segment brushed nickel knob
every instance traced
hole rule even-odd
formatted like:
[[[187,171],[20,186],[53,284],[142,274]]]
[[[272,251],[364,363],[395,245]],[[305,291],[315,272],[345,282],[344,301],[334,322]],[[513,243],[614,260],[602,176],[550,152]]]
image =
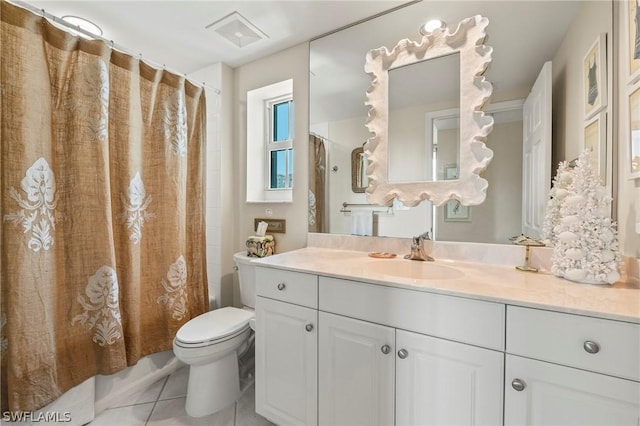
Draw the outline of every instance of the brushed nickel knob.
[[[311,332],[312,331],[314,327],[313,324],[307,324],[305,327],[305,328],[307,332]]]
[[[600,348],[600,347],[596,342],[590,341],[585,341],[583,346],[586,352],[590,353],[591,354],[595,354],[599,352]]]
[[[398,351],[398,357],[402,359],[404,359],[408,357],[408,351],[404,349],[402,349]]]
[[[382,353],[385,354],[389,354],[391,350],[391,348],[390,346],[385,344],[381,348]]]
[[[526,387],[526,383],[523,381],[519,379],[515,379],[512,381],[512,385],[513,389],[519,392],[524,390]]]
[[[281,282],[277,284],[277,289],[280,291],[284,290],[286,286],[284,282]]]

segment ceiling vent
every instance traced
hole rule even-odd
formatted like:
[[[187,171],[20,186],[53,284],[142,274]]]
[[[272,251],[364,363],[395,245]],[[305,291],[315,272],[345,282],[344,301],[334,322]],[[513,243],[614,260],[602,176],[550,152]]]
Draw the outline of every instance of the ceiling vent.
[[[212,29],[225,39],[240,48],[247,46],[262,39],[268,39],[268,36],[238,12],[235,11],[230,14],[206,26],[205,29]]]

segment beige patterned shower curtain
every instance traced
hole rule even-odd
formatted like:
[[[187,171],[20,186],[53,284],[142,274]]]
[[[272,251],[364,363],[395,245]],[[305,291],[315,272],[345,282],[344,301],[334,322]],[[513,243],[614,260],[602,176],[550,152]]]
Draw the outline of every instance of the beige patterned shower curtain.
[[[81,39],[59,29],[41,17],[2,0],[1,19],[1,218],[1,338],[2,410],[36,410],[58,398],[63,392],[97,374],[111,374],[137,362],[143,355],[170,349],[178,327],[208,309],[205,257],[204,206],[205,101],[203,90],[168,72],[155,69],[126,54],[115,51],[102,41]]]
[[[326,170],[326,150],[324,142],[321,137],[311,134],[309,136],[309,169],[308,220],[308,232],[327,232],[327,216],[325,210]]]

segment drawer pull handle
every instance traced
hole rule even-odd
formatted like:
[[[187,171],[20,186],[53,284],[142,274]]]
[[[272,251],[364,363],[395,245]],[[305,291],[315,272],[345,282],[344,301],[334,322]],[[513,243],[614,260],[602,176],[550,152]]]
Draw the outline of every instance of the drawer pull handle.
[[[381,348],[382,353],[385,354],[389,354],[391,352],[391,348],[390,346],[385,344]]]
[[[523,381],[519,379],[515,379],[512,381],[512,385],[513,389],[519,392],[524,390],[526,387],[526,383]]]
[[[286,287],[284,282],[281,282],[277,284],[277,288],[279,291],[283,291],[285,288]]]
[[[595,354],[599,352],[600,348],[600,347],[596,342],[590,341],[586,341],[583,346],[586,352],[590,353],[591,354]]]
[[[402,349],[398,351],[398,357],[402,359],[404,359],[408,357],[408,351],[404,349]]]
[[[313,324],[308,324],[305,326],[305,330],[308,332],[311,332],[312,331],[314,327]]]

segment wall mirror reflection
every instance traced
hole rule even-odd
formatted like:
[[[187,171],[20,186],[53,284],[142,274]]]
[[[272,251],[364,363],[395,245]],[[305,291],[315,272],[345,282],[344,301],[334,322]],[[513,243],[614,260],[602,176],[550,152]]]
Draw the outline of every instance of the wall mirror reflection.
[[[351,216],[340,211],[344,202],[356,205],[367,203],[365,194],[352,191],[350,170],[351,152],[371,136],[365,127],[367,111],[363,101],[371,79],[363,70],[366,53],[382,46],[393,47],[400,39],[420,40],[418,29],[425,21],[435,16],[453,25],[476,13],[489,19],[487,44],[493,48],[491,64],[484,77],[494,85],[491,103],[483,110],[493,115],[495,125],[485,144],[495,153],[493,159],[481,176],[489,182],[486,201],[474,207],[468,221],[445,221],[445,206],[435,208],[426,201],[411,209],[396,202],[390,210],[371,207],[377,236],[410,237],[429,230],[437,240],[486,242],[510,244],[508,237],[522,233],[524,220],[541,221],[543,217],[527,217],[528,210],[523,210],[523,159],[531,149],[525,147],[523,117],[530,105],[525,103],[548,62],[548,76],[543,79],[550,89],[548,103],[534,105],[544,109],[553,125],[546,128],[548,152],[539,158],[542,179],[531,186],[548,191],[554,165],[567,158],[567,145],[580,143],[584,130],[584,118],[581,106],[581,64],[585,54],[599,33],[612,33],[612,1],[428,1],[424,0],[313,41],[310,47],[310,133],[321,140],[326,153],[327,168],[323,176],[324,196],[315,202],[325,215],[323,226],[312,231],[349,234]],[[429,175],[434,179],[445,179],[445,166],[456,163],[455,156],[438,162],[429,151],[429,144],[460,136],[446,135],[458,131],[455,99],[432,100],[422,95],[426,102],[413,104],[417,114],[399,114],[397,104],[403,96],[392,82],[390,92],[390,128],[415,129],[415,149],[407,150],[391,141],[389,159],[393,174],[397,163],[400,167],[394,179],[405,179],[402,173]],[[414,88],[420,87],[431,93],[445,85],[448,73],[430,71],[409,84]],[[608,79],[613,75],[610,61]],[[338,172],[330,172],[336,165]]]
[[[459,130],[460,68],[460,54],[456,53],[426,60],[418,63],[389,70],[389,106],[388,132],[389,143],[388,148],[389,182],[430,181],[443,180],[444,163],[443,156],[450,162],[459,163]],[[434,108],[441,110],[456,110],[455,126],[435,134],[435,138],[425,130],[425,115]],[[425,84],[414,84],[422,80]],[[435,77],[438,81],[429,81]]]
[[[351,154],[351,181],[352,191],[355,193],[364,193],[368,184],[368,178],[366,170],[368,163],[366,156],[362,147],[354,149]]]

